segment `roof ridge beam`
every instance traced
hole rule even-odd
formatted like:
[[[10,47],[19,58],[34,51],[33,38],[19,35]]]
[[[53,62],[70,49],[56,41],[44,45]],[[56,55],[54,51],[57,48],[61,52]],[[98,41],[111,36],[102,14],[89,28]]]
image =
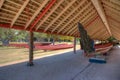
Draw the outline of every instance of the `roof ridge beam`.
[[[17,19],[20,15],[29,2],[31,0],[26,0],[16,15],[13,19],[11,24],[11,28],[13,26]]]
[[[99,0],[91,0],[91,1],[96,9],[98,13],[104,24],[110,36],[112,36],[112,35],[108,22],[103,9],[101,4]]]

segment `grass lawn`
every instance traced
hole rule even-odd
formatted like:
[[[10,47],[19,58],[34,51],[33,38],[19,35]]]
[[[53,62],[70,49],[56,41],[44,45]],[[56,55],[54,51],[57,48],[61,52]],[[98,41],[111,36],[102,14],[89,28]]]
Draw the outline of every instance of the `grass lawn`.
[[[4,47],[0,46],[0,65],[8,64],[12,63],[16,62],[14,63],[21,61],[28,61],[29,54],[29,50],[26,48],[22,48],[8,47]],[[63,52],[73,51],[73,48],[69,48],[71,49],[66,49],[51,51],[46,51],[46,52],[42,50],[35,50],[34,53],[34,58],[38,58],[50,55],[53,55],[58,53]]]

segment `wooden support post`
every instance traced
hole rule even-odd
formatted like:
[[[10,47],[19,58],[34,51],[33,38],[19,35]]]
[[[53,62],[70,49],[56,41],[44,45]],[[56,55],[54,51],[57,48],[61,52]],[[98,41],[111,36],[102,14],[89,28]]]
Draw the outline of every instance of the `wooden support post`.
[[[80,50],[82,50],[81,41],[79,38]]]
[[[76,37],[74,37],[74,54],[76,54]]]
[[[29,44],[29,59],[28,66],[33,66],[34,65],[33,62],[33,47],[34,49],[33,45],[34,47],[33,40],[33,33],[34,32],[30,31],[30,35]]]

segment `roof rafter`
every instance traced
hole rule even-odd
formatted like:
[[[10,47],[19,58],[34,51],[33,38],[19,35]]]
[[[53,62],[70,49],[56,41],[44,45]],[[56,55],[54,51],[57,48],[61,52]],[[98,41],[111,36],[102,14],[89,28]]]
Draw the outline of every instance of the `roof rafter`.
[[[95,18],[91,18],[93,19],[86,25],[85,24],[85,28],[86,28],[91,24],[97,19],[98,19],[98,18],[97,14],[92,13],[95,15],[93,17]],[[73,35],[76,34],[78,29],[75,29],[78,27],[73,27],[75,28],[69,29],[71,30],[66,33],[72,35],[73,33]],[[86,19],[83,19],[85,20],[81,22],[83,22],[93,14],[89,15]],[[72,30],[72,33],[71,32]],[[71,34],[70,34],[70,33],[71,33]]]
[[[71,30],[70,28],[66,34],[72,35],[76,34],[78,30],[77,27],[75,27],[76,26],[77,26],[77,21],[75,24],[76,24],[75,26],[74,24],[74,28],[72,25],[73,28]],[[82,23],[86,20],[85,19],[80,22]],[[89,23],[89,24],[90,25],[92,22]],[[87,27],[86,25],[85,28]],[[95,19],[94,18],[94,20],[95,20]],[[64,31],[64,33],[65,33],[65,32]],[[67,30],[66,30],[66,31],[67,31]]]
[[[102,5],[105,7],[105,11],[109,11],[115,14],[115,15],[119,15],[120,17],[119,11],[115,10],[112,8],[106,5]]]
[[[5,0],[0,0],[0,10],[2,6]]]
[[[101,37],[105,35],[106,34],[106,30],[104,29],[102,29],[94,35],[93,36],[93,37],[97,37],[97,36]],[[102,36],[101,34],[102,32]]]
[[[79,5],[66,16],[57,26],[53,29],[51,33],[55,31],[65,20],[69,17],[81,6],[82,6],[82,4],[87,0],[83,0]],[[56,33],[59,33],[60,29],[59,31]]]
[[[49,3],[45,8],[41,14],[39,14],[38,18],[36,18],[32,25],[31,24],[30,31],[31,31],[39,21],[47,12],[52,6],[56,1],[57,0],[51,0],[51,2],[49,2]]]
[[[82,23],[88,18],[96,12],[94,11],[93,11],[88,15],[86,16],[88,17],[86,17],[82,20],[79,22]],[[67,32],[67,34],[71,33],[72,34],[76,31],[74,29],[78,28],[76,26],[73,30],[72,28],[70,31]],[[77,24],[80,19],[78,17],[78,21],[77,19],[75,24],[77,25]],[[71,26],[71,29],[73,26],[75,25]],[[70,32],[71,30],[72,32],[73,33]],[[90,10],[91,12],[91,9]],[[89,12],[89,11],[88,10],[88,12]],[[69,29],[70,29],[70,28],[69,27]]]
[[[39,7],[30,19],[26,25],[25,28],[26,29],[31,23],[39,13],[42,9],[47,3],[49,0],[44,0],[44,1]]]
[[[52,9],[50,13],[39,23],[36,29],[37,31],[40,27],[48,18],[60,5],[64,0],[60,0],[60,2],[53,8],[55,9]]]
[[[31,0],[26,0],[19,10],[15,17],[14,17],[12,21],[11,26],[12,27],[17,19],[20,15],[29,2]]]
[[[87,8],[91,5],[91,3],[87,3],[89,4],[87,5],[78,13],[69,21],[67,22],[69,23],[67,23],[60,29],[58,33],[60,32],[68,25],[75,19]]]
[[[54,22],[67,10],[76,0],[72,0],[64,9],[52,22],[48,25],[49,26],[45,28],[44,32],[46,32],[47,31],[49,27],[51,27]]]
[[[115,30],[117,32],[120,32],[119,27],[114,26],[116,25],[111,25],[112,30]],[[120,33],[118,33],[118,34],[119,34]]]
[[[91,0],[93,4],[101,18],[110,36],[112,36],[112,34],[107,20],[103,9],[101,4],[99,0]]]
[[[117,34],[114,30],[113,35],[115,38],[120,40],[120,36],[118,34],[118,32]]]

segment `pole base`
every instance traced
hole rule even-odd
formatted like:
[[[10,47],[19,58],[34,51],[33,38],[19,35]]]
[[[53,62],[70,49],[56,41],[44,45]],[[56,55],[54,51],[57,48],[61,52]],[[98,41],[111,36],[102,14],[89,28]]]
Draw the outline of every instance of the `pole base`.
[[[29,62],[28,61],[27,66],[34,66],[33,62]]]

